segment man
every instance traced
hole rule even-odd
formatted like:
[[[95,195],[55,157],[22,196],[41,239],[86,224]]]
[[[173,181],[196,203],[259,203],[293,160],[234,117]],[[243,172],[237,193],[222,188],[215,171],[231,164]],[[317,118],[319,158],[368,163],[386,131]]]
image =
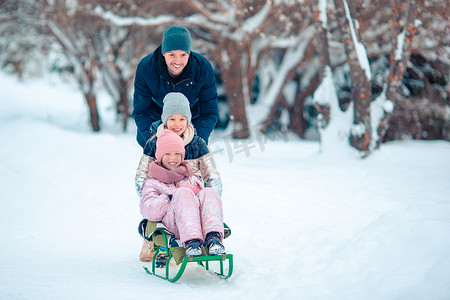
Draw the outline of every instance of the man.
[[[156,50],[143,58],[137,66],[135,78],[134,105],[133,117],[137,126],[137,141],[143,148],[150,137],[154,134],[151,130],[152,123],[161,119],[163,99],[168,92],[181,92],[188,98],[192,115],[192,122],[198,134],[207,144],[210,135],[218,119],[218,104],[217,91],[214,73],[211,65],[207,59],[198,53],[191,51],[191,39],[190,32],[184,27],[180,25],[173,25],[164,31],[162,43]]]

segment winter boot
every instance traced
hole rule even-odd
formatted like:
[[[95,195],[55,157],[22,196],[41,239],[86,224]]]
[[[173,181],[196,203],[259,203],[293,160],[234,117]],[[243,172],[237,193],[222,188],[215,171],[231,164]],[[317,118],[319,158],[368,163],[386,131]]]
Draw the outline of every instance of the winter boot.
[[[185,256],[189,257],[196,256],[201,256],[202,254],[201,245],[201,241],[197,239],[195,239],[193,240],[187,241],[186,244],[185,248],[186,250]]]
[[[155,267],[158,268],[165,268],[168,257],[166,254],[161,253],[159,254],[158,254],[155,260]]]
[[[145,239],[143,239],[143,243],[141,251],[139,257],[141,262],[148,262],[152,261],[155,251],[152,251],[153,246],[153,242],[149,241],[148,241]]]
[[[206,237],[205,243],[209,253],[209,255],[220,255],[225,253],[225,248],[221,240],[221,235],[217,232],[209,232]]]

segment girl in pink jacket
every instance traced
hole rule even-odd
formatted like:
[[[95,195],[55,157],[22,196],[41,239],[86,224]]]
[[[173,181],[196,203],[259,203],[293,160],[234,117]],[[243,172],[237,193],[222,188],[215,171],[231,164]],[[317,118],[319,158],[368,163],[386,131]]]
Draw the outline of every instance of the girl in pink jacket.
[[[202,254],[201,247],[204,243],[210,255],[225,254],[225,248],[222,242],[224,234],[222,202],[216,191],[208,187],[204,187],[203,181],[200,176],[193,174],[190,164],[184,160],[185,150],[183,140],[175,133],[166,129],[158,138],[156,144],[156,160],[149,165],[148,178],[144,181],[140,203],[140,209],[142,216],[150,221],[161,221],[169,230],[175,234],[175,239],[179,239],[186,250],[186,256],[198,256]]]

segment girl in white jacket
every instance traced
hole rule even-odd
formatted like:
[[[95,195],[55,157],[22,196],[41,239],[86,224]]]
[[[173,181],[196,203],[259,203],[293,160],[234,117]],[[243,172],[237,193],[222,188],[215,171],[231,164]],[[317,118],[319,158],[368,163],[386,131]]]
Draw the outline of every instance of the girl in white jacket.
[[[143,183],[149,177],[148,172],[150,164],[156,160],[156,142],[165,129],[169,129],[176,133],[183,139],[185,150],[185,154],[184,158],[190,165],[194,174],[200,175],[207,187],[213,188],[220,197],[222,192],[222,183],[213,158],[204,140],[198,136],[191,122],[191,113],[188,99],[181,93],[173,92],[165,95],[163,110],[160,120],[152,124],[151,130],[152,136],[146,143],[144,149],[144,153],[141,158],[136,174],[135,181],[136,190],[140,198],[142,197]],[[151,242],[144,239],[142,247],[139,256],[141,261],[151,261],[154,253],[152,250],[153,246]]]

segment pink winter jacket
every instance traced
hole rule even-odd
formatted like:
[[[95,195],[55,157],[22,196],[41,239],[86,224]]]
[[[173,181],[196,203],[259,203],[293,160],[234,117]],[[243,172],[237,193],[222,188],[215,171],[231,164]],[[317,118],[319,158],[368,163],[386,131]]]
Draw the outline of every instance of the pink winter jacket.
[[[196,186],[198,190],[203,189],[203,181],[200,176],[194,174],[193,176],[187,177],[177,182],[168,184],[162,182],[154,178],[147,178],[144,182],[142,190],[142,196],[140,200],[140,211],[143,217],[151,221],[161,221],[166,214],[170,201],[168,195],[173,195],[177,188],[188,185]]]

